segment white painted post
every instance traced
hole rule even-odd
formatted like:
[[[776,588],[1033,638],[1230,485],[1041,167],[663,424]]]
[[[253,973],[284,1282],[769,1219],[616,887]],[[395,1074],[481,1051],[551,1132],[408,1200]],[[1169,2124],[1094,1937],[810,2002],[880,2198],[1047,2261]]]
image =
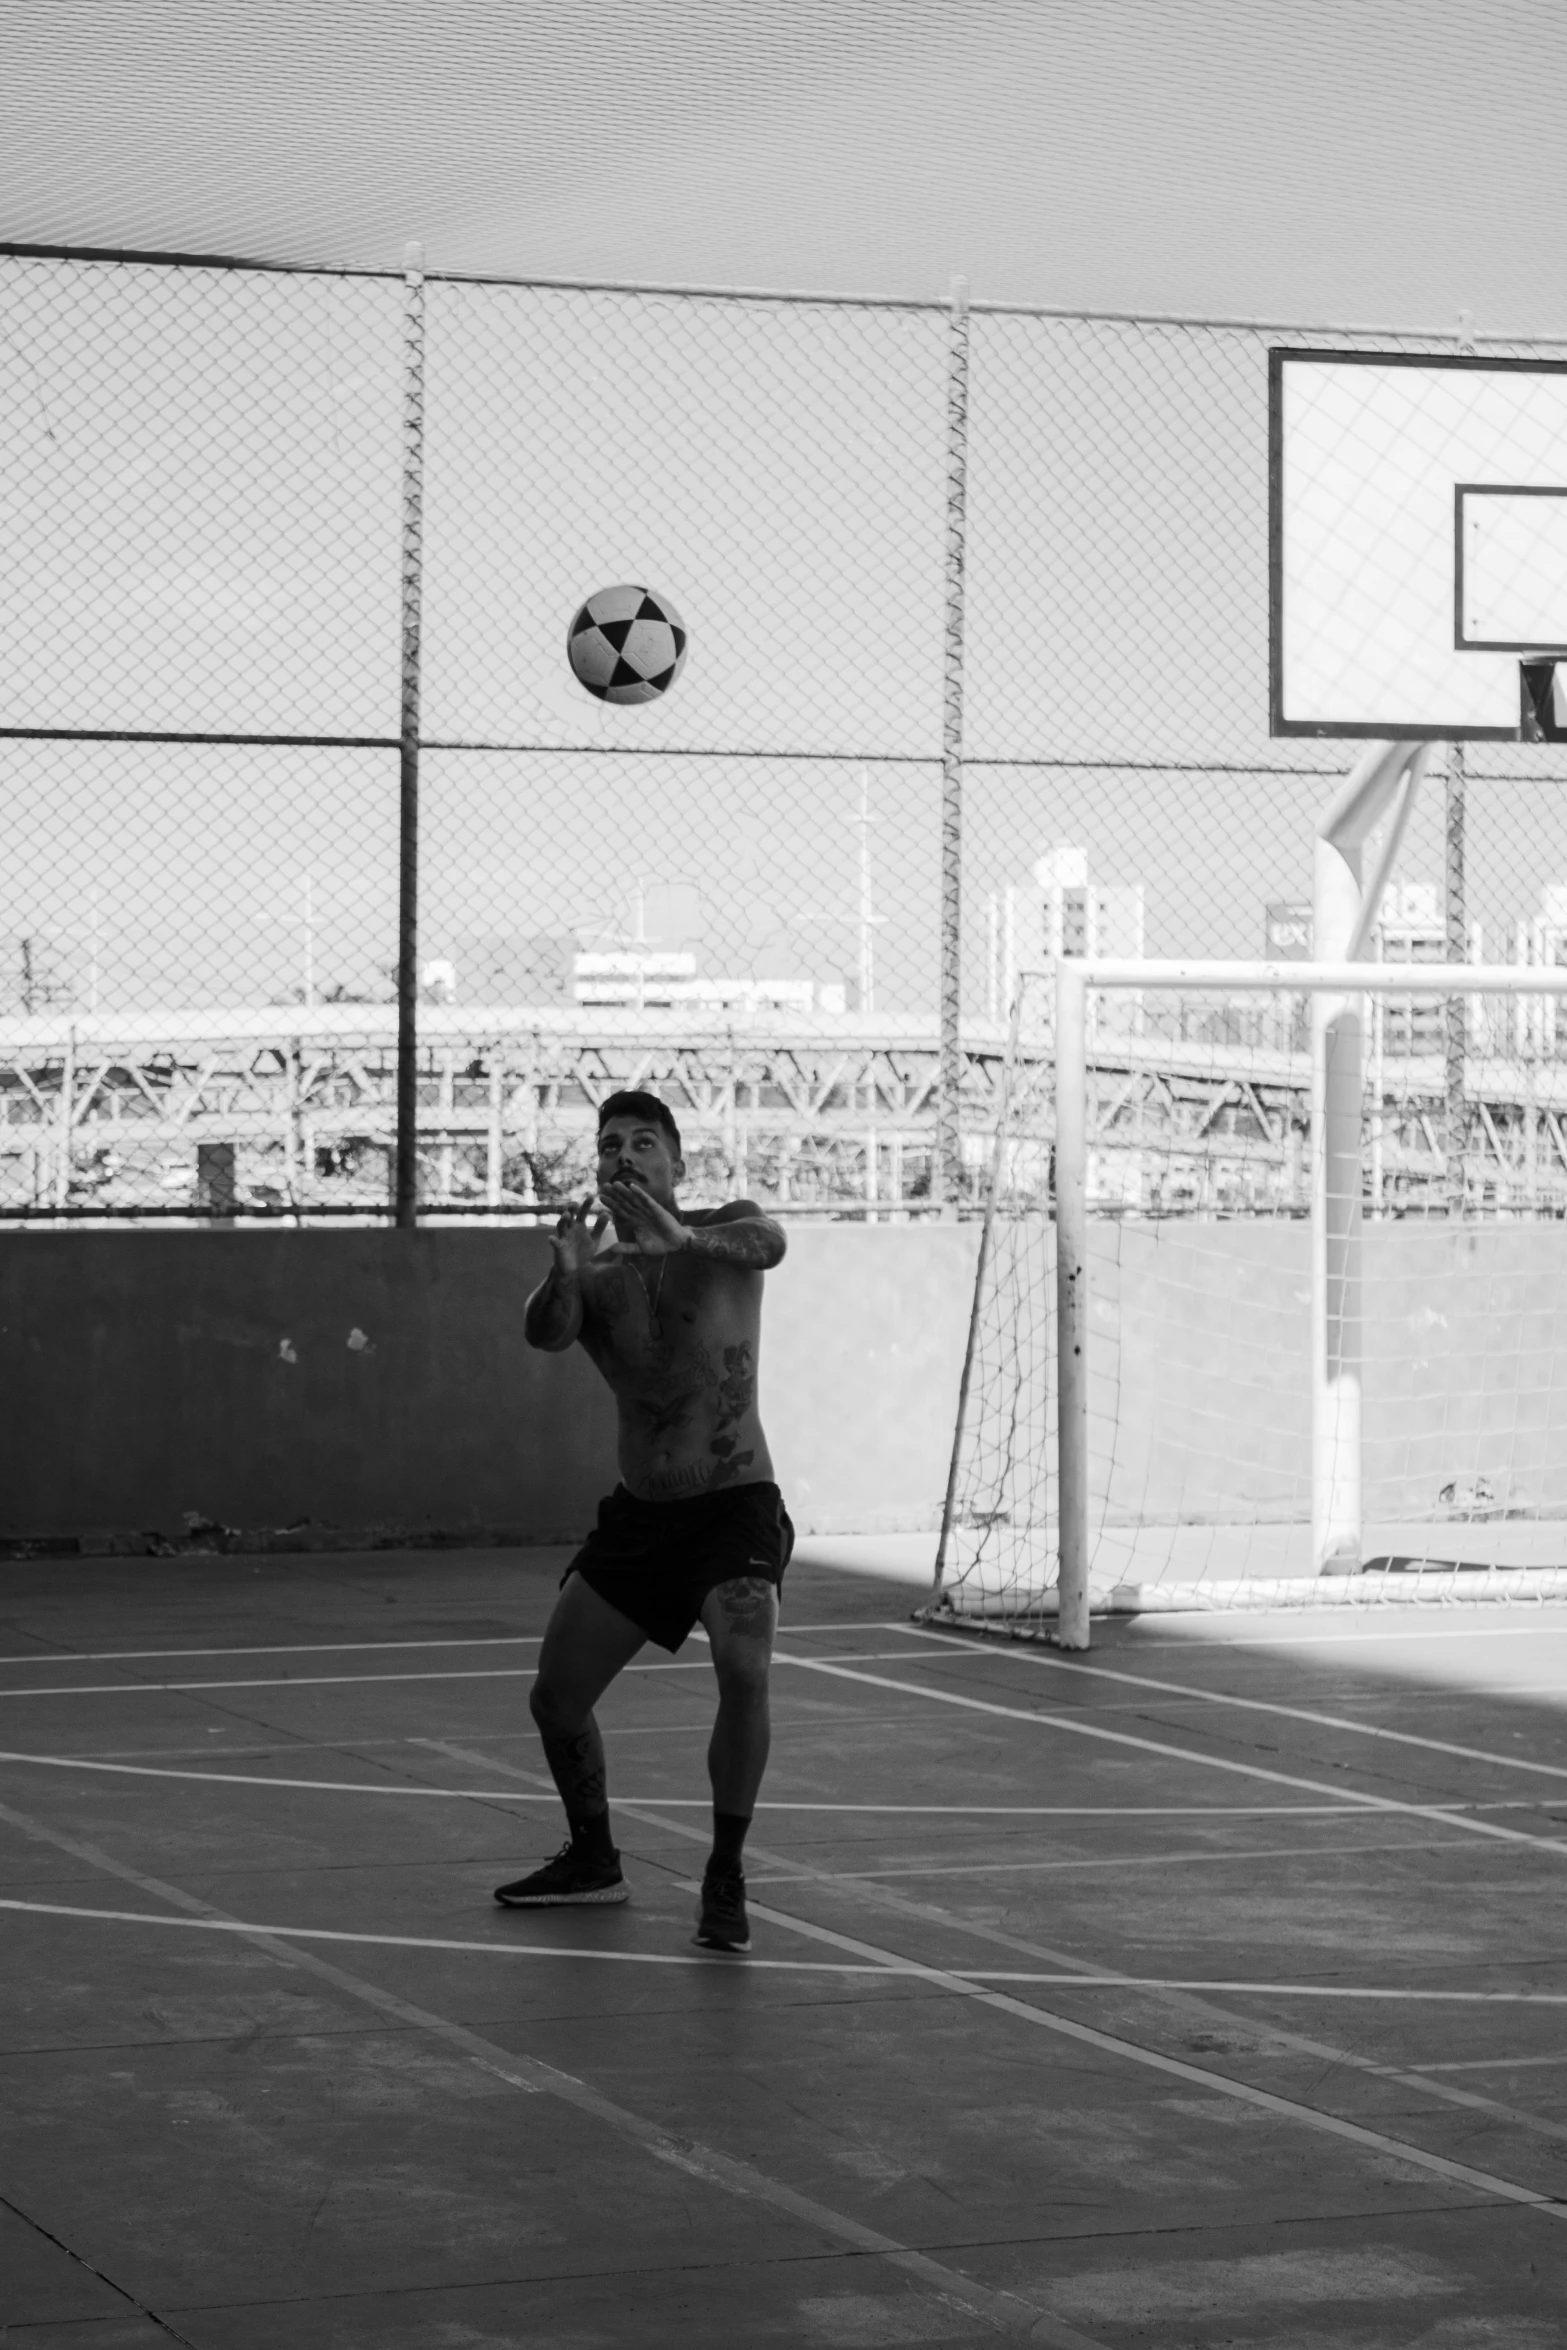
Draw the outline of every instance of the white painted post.
[[[1081,962],[1062,956],[1056,962],[1055,1175],[1057,1364],[1058,1374],[1058,1643],[1067,1650],[1086,1650],[1089,1645],[1088,1562],[1087,1216],[1086,993]]]
[[[442,1204],[449,1204],[452,1198],[454,1173],[454,1054],[449,1050],[442,1055],[439,1091],[439,1104],[441,1123],[441,1137],[438,1156],[438,1198]]]
[[[76,1025],[73,1021],[68,1027],[63,1059],[58,1116],[57,1154],[54,1187],[56,1208],[63,1209],[68,1205],[72,1170],[72,1149],[76,1079],[77,1037]]]
[[[1312,995],[1313,1078],[1312,1083],[1313,1173],[1311,1206],[1313,1389],[1313,1553],[1317,1573],[1355,1572],[1361,1561],[1360,1211],[1361,1005],[1353,996]],[[1314,952],[1322,960],[1345,961],[1360,908],[1358,845],[1347,851],[1319,837],[1315,845]]]
[[[1313,1556],[1318,1574],[1355,1573],[1362,1562],[1361,1294],[1363,998],[1357,994],[1313,993],[1312,1180],[1311,1209]],[[1317,962],[1348,964],[1364,954],[1425,762],[1425,752],[1413,743],[1373,743],[1319,820],[1314,856],[1313,955]],[[1362,889],[1361,852],[1367,834],[1385,812],[1407,773],[1403,798],[1393,813],[1371,885]]]
[[[488,1117],[486,1167],[486,1202],[491,1209],[500,1207],[503,1182],[504,1119],[504,1084],[505,1078],[504,1045],[498,1036],[489,1056],[488,1083]]]
[[[1445,1140],[1449,1216],[1461,1220],[1466,1206],[1466,1147],[1469,1121],[1466,1096],[1467,1042],[1472,1007],[1459,997],[1451,997],[1445,1008]],[[1446,960],[1460,964],[1469,958],[1465,865],[1466,839],[1466,755],[1462,743],[1454,743],[1449,748],[1445,797],[1445,908]]]

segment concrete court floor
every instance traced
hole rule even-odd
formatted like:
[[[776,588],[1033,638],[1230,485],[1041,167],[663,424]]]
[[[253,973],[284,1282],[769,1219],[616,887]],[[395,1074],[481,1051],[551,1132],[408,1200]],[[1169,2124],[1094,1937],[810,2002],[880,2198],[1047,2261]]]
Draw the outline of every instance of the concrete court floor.
[[[1289,2350],[1543,2350],[1567,2337],[1567,2003],[1562,1926],[1567,1768],[1567,1609],[1459,1611],[1409,1620],[1171,1619],[1104,1626],[1086,1663],[917,1631],[905,1589],[814,1563],[790,1571],[773,1764],[749,1859],[758,1924],[752,1960],[704,1958],[687,1941],[705,1826],[706,1659],[647,1651],[603,1707],[633,1902],[609,1912],[500,1913],[491,1887],[556,1844],[559,1820],[524,1713],[526,1677],[562,1553],[490,1553],[15,1564],[0,1570],[0,1984],[0,2342],[58,2350],[294,2350],[662,2350],[663,2345],[1045,2344]]]

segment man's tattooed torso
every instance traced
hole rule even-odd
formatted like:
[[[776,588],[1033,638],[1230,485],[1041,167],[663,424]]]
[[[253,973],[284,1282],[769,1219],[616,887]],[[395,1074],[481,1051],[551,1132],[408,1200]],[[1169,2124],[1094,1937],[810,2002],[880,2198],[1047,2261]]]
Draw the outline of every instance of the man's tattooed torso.
[[[758,1414],[757,1387],[762,1275],[685,1251],[676,1256],[627,1260],[612,1257],[588,1268],[583,1277],[583,1343],[617,1398],[621,1478],[642,1499],[682,1499],[736,1484],[767,1480],[775,1474]]]

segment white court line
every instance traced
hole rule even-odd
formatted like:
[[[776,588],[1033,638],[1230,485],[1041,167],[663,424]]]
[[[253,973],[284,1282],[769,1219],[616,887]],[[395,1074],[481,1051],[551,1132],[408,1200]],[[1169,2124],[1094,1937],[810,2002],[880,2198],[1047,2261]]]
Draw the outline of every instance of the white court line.
[[[1304,2103],[1252,2085],[1227,2074],[1210,2071],[1142,2044],[1021,2000],[985,1982],[968,1980],[935,1967],[922,1971],[979,2003],[1068,2040],[1130,2061],[1156,2073],[1192,2083],[1279,2118],[1286,2119],[1386,2157],[1392,2156],[1446,2179],[1486,2190],[1508,2201],[1538,2209],[1557,2219],[1567,2219],[1567,2201],[1478,2169]],[[757,1916],[848,1951],[874,1957],[878,1947],[789,1915],[754,1905]],[[1433,2091],[1471,2103],[1470,2093],[1432,2083]],[[1195,1990],[1196,1983],[1171,1980],[1165,1988],[1178,1993]],[[1212,1985],[1207,1990],[1240,1990],[1240,1985]]]
[[[971,1805],[911,1805],[781,1800],[759,1800],[756,1810],[931,1817],[976,1817],[1213,1818],[1334,1817],[1356,1808],[1348,1804],[1155,1807]],[[534,1793],[515,1787],[495,1789],[454,1789],[407,1782],[357,1783],[175,1768],[0,1750],[0,1762],[107,1774],[296,1790],[477,1801],[559,1801],[553,1790]],[[616,1795],[616,1804],[657,1803],[667,1807],[710,1810],[712,1797],[681,1798],[670,1795]]]
[[[310,1654],[351,1654],[508,1645],[540,1645],[544,1635],[519,1635],[397,1640],[319,1642],[308,1644],[269,1644],[257,1646],[86,1652],[67,1650],[0,1657],[0,1667],[103,1661],[150,1661],[181,1658]],[[790,1636],[832,1631],[855,1632],[888,1630],[880,1621],[873,1623],[789,1626]]]
[[[284,1939],[514,1958],[544,1958],[671,1967],[761,1967],[769,1970],[852,1975],[891,1975],[902,1970],[867,1961],[835,1962],[725,1957],[707,1953],[645,1953],[586,1947],[520,1944],[318,1928],[94,1908],[0,1897],[0,1911],[245,1935],[270,1935]]]
[[[1344,2135],[1344,2126],[1315,2107],[1258,2093],[1227,2075],[1201,2071],[1139,2043],[1093,2030],[1043,2008],[1021,2005],[1009,1995],[974,1983],[954,1984],[963,1995],[1040,2027],[1181,2079],[1204,2080],[1222,2094],[1281,2113],[1333,2135]],[[1567,2138],[1567,2128],[1516,2111],[1459,2086],[1405,2075],[1271,2024],[1270,2036],[1332,2068],[1347,2067],[1395,2080],[1422,2093],[1551,2138]],[[1034,1961],[1069,1970],[1073,1979],[1097,1970],[1074,1957],[1052,1949],[1041,1950],[959,1914],[917,1903],[891,1888],[863,1884],[847,1889],[863,1901],[882,1904],[952,1931],[1007,1945]],[[793,1932],[866,1955],[877,1955],[878,1946],[855,1941],[796,1915],[753,1904],[757,1916]],[[1209,1999],[1193,2000],[1180,1991],[1162,1995],[1175,1998],[1202,2019],[1254,2030],[1251,2020]],[[629,1817],[692,1842],[705,1843],[704,1833],[646,1805],[627,1809]],[[801,1882],[835,1888],[829,1875],[808,1862],[794,1863]],[[442,1740],[425,1742],[455,1760],[481,1764],[486,1759]],[[775,1869],[789,1866],[781,1853],[756,1851],[755,1857]],[[1510,2186],[1497,2190],[1514,2199],[1530,2199],[1531,2192]],[[531,1776],[503,1763],[498,1767],[525,1780]]]
[[[1520,1843],[1567,1857],[1567,1840],[1536,1836],[1468,1815],[1449,1806],[1412,1804],[1347,1788],[1340,1791],[1315,1780],[1186,1749],[1071,1718],[984,1701],[946,1690],[925,1688],[846,1668],[848,1663],[779,1652],[774,1662],[934,1702],[1018,1720],[1308,1792],[1345,1805],[1382,1810],[1430,1820],[1448,1820],[1474,1834]],[[87,1694],[197,1693],[220,1689],[332,1686],[485,1678],[532,1678],[535,1669],[522,1666],[450,1673],[284,1677],[278,1680],[175,1683],[136,1682],[64,1689],[0,1690],[0,1694],[30,1697]],[[706,1670],[703,1665],[673,1663],[626,1667],[628,1672],[657,1673]],[[950,1642],[940,1639],[940,1653],[949,1653],[951,1645],[968,1654],[981,1653],[957,1636]],[[907,1651],[892,1652],[907,1659]]]
[[[1154,1636],[1158,1644],[1176,1650],[1194,1645],[1221,1648],[1267,1648],[1295,1645],[1371,1645],[1382,1641],[1401,1647],[1416,1643],[1537,1637],[1542,1633],[1567,1633],[1567,1616],[1542,1616],[1537,1607],[1530,1610],[1533,1619],[1504,1626],[1470,1626],[1456,1623],[1447,1628],[1404,1629],[1402,1625],[1385,1619],[1362,1629],[1281,1633],[1277,1635],[1201,1633],[1192,1641],[1165,1632]]]
[[[321,1675],[178,1682],[172,1681],[129,1680],[114,1684],[76,1685],[0,1689],[0,1698],[45,1698],[58,1696],[193,1693],[227,1690],[340,1686],[361,1683],[368,1685],[412,1681],[447,1681],[470,1678],[534,1678],[535,1666],[509,1668],[477,1668],[471,1671]],[[655,1670],[680,1668],[634,1667],[626,1669]]]
[[[745,2163],[687,2137],[677,2140],[581,2081],[525,2053],[520,2055],[348,1971],[296,1943],[252,1932],[251,1945],[288,1966],[307,1971],[362,2004],[435,2037],[486,2072],[525,2094],[548,2093],[607,2126],[686,2176],[786,2212],[861,2253],[871,2253],[938,2292],[943,2305],[1060,2350],[1105,2350],[1105,2344],[1050,2315],[1038,2300],[988,2288]],[[230,1925],[234,1922],[182,1889],[146,1876],[93,1847],[10,1811],[0,1813],[13,1826],[185,1912]],[[1506,2182],[1499,2191],[1515,2200],[1539,2200]]]
[[[1070,2025],[1061,2019],[1052,2019],[1035,2011],[1017,2008],[1016,2013],[1029,2015],[1030,2020],[1112,2051],[1142,2063],[1151,2064],[1161,2071],[1175,2071],[1180,2078],[1193,2080],[1244,2098],[1251,2094],[1228,2082],[1225,2077],[1204,2072],[1196,2067],[1184,2066],[1159,2058],[1131,2043],[1123,2043],[1103,2034],[1087,2032],[1086,2028]],[[1278,2110],[1336,2134],[1366,2139],[1368,2134],[1351,2129],[1347,2132],[1336,2120],[1317,2115],[1314,2109],[1307,2107],[1295,2107],[1288,2101],[1264,2099],[1271,2109],[1276,2106]],[[1548,2199],[1539,2197],[1526,2190],[1519,2190],[1509,2182],[1491,2181],[1490,2175],[1466,2171],[1462,2175],[1472,2183],[1485,2186],[1512,2199],[1532,2203],[1548,2203]],[[1156,1748],[1151,1741],[1130,1738],[1123,1733],[1101,1733],[1113,1743],[1139,1746],[1147,1750],[1164,1752],[1178,1759],[1215,1762],[1221,1767],[1226,1767],[1217,1758],[1192,1755],[1189,1750],[1174,1748]],[[1318,1789],[1331,1799],[1325,1810],[1331,1813],[1343,1809],[1346,1792],[1339,1787]],[[1352,1801],[1367,1801],[1377,1808],[1406,1812],[1420,1808],[1390,1803],[1386,1799],[1372,1798],[1351,1798]],[[887,1681],[880,1684],[910,1695],[929,1698],[933,1693],[913,1686]],[[1243,1774],[1277,1782],[1283,1775],[1262,1770],[1254,1766],[1228,1766],[1241,1769]],[[1373,2136],[1366,2140],[1389,2152],[1408,2151],[1400,2141],[1386,2140]],[[969,1995],[981,1998],[1010,2010],[1014,2009],[1015,2003],[976,1989]],[[997,1713],[1013,1714],[1017,1709],[980,1705],[979,1710]],[[847,1672],[843,1677],[853,1680],[877,1681],[881,1678]],[[1050,1719],[1032,1712],[1017,1714],[1017,1718],[1031,1720]],[[829,1670],[833,1668],[823,1660],[798,1659],[800,1663],[815,1662]],[[1443,2175],[1457,2175],[1451,2166],[1442,2164]],[[779,1920],[786,1925],[794,1924],[800,1930],[798,1922],[783,1918]],[[1449,2094],[1466,2096],[1466,2102],[1475,2102],[1467,2098],[1467,2094],[1455,2090]],[[1080,1974],[1075,1973],[1069,1980],[1081,1980]],[[960,1698],[954,1702],[975,1704]],[[1451,1817],[1450,1811],[1437,1816]],[[938,1696],[945,1698],[946,1693],[937,1692]],[[1528,2117],[1513,2117],[1524,2121]],[[1486,2105],[1486,2111],[1494,2110]],[[1078,1725],[1063,1725],[1072,1728]],[[1331,2055],[1331,2050],[1322,2052]],[[125,1872],[134,1876],[136,1872]]]
[[[1379,2156],[1401,2159],[1436,2176],[1560,2218],[1567,2217],[1567,2205],[1536,2190],[1250,2084],[1018,2000],[1009,1993],[965,1981],[934,1968],[919,1967],[919,1976],[1000,2013],[1167,2077],[1187,2082]],[[164,1884],[89,1845],[0,1805],[0,1818],[185,1913],[234,1923],[182,1888]],[[345,1974],[303,1949],[299,1961],[326,1975],[363,2001],[420,2023],[494,2067],[497,2052],[465,2029],[414,2008],[382,1989]],[[758,1915],[795,1933],[843,1949],[847,1954],[903,1969],[909,1964],[901,1955],[777,1911],[758,1907]],[[524,2058],[530,2076],[519,2085],[545,2087],[580,2104],[588,2101],[624,2128],[641,2131],[643,2126],[578,2083]],[[935,2264],[883,2239],[864,2245],[923,2274],[936,2273]],[[746,2172],[749,2191],[777,2201],[793,2192]],[[813,2206],[819,2224],[829,2222],[841,2236],[852,2226],[841,2217]],[[252,1939],[263,1950],[288,1950],[289,1944],[256,1934]],[[668,1821],[678,1835],[700,1839],[700,1833]],[[1043,2320],[1032,2330],[1031,2339],[1047,2338]],[[518,2059],[507,2060],[506,2077],[516,2078]],[[1445,2092],[1470,2102],[1467,2091]],[[701,2148],[710,2171],[715,2158]],[[658,1814],[638,1814],[657,1825]]]
[[[543,1635],[407,1640],[319,1642],[307,1644],[266,1644],[258,1646],[185,1648],[132,1651],[81,1652],[66,1650],[46,1653],[34,1652],[24,1655],[0,1656],[0,1667],[104,1661],[150,1661],[185,1658],[320,1654],[389,1653],[397,1651],[540,1644]]]
[[[1275,1858],[1338,1857],[1369,1853],[1407,1853],[1470,1848],[1453,1839],[1433,1841],[1362,1844],[1337,1843],[1318,1847],[1241,1848],[1223,1851],[1200,1849],[1152,1854],[1041,1860],[999,1858],[977,1864],[919,1864],[867,1869],[836,1869],[822,1874],[829,1884],[854,1886],[858,1883],[910,1878],[984,1876],[1252,1862]],[[794,1873],[758,1875],[747,1872],[747,1884],[799,1882]]]
[[[1485,2070],[1503,2070],[1561,2066],[1567,2063],[1567,2052],[1553,2054],[1468,2060],[1412,2066],[1406,2069],[1418,2075],[1441,2074]]]
[[[198,1693],[225,1690],[343,1686],[445,1681],[472,1678],[535,1678],[537,1667],[529,1666],[466,1669],[453,1671],[305,1675],[200,1681],[130,1680],[115,1684],[87,1685],[56,1685],[28,1688],[0,1688],[0,1698],[33,1698],[109,1694]],[[622,1668],[622,1674],[707,1673],[711,1668],[707,1660],[632,1663]],[[906,1658],[907,1652],[849,1652],[848,1661],[883,1661]]]
[[[1285,1704],[1180,1684],[1075,1660],[1069,1662],[1019,1643],[992,1645],[910,1626],[912,1636],[938,1640],[944,1653],[965,1652],[972,1656],[993,1653],[1042,1668],[1101,1679],[1155,1692],[1350,1732],[1360,1736],[1505,1768],[1567,1780],[1567,1766],[1552,1765],[1523,1757],[1505,1755]]]
[[[957,1692],[902,1683],[888,1677],[848,1669],[823,1659],[791,1657],[784,1661],[821,1674],[900,1693],[919,1699],[1024,1722],[1206,1768],[1257,1779],[1330,1798],[1337,1794],[1348,1805],[1434,1821],[1447,1821],[1473,1834],[1520,1844],[1567,1859],[1567,1840],[1538,1836],[1468,1815],[1450,1806],[1417,1804],[1347,1788],[1339,1790],[1314,1780],[1225,1757],[1206,1754],[1071,1717],[969,1697]]]
[[[517,1959],[532,1958],[734,1971],[778,1971],[919,1980],[963,1986],[995,1983],[1064,1989],[1182,1991],[1421,2004],[1497,2005],[1567,2007],[1567,1992],[1436,1990],[1375,1986],[1302,1984],[1261,1981],[1139,1977],[1116,1973],[1089,1975],[1003,1970],[935,1968],[893,1953],[850,1961],[768,1959],[701,1953],[628,1952],[592,1947],[523,1944],[295,1926],[275,1923],[111,1909],[0,1897],[0,1912],[282,1939]],[[847,1940],[788,1918],[788,1926],[838,1943]]]

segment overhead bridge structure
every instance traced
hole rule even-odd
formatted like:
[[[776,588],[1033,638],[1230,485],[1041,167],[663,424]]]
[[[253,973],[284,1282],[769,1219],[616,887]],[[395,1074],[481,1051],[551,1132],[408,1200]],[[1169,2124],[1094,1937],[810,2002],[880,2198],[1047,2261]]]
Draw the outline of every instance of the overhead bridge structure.
[[[940,1057],[935,1021],[910,1016],[754,1014],[733,1025],[641,1010],[557,1005],[516,1009],[425,1006],[420,1024],[418,1117],[424,1210],[465,1215],[535,1213],[588,1182],[597,1105],[616,1089],[648,1086],[669,1101],[681,1126],[694,1187],[703,1195],[749,1193],[797,1213],[927,1213]],[[9,1222],[194,1216],[383,1217],[395,1131],[396,1007],[336,1004],[0,1018],[0,1212]],[[1186,1035],[1151,1033],[1140,1018],[1092,1043],[1089,1076],[1090,1205],[1101,1214],[1304,1214],[1309,1176],[1310,1064],[1298,1018],[1283,1005],[1261,1029],[1210,1005]],[[1462,1135],[1456,1138],[1467,1204],[1479,1212],[1567,1214],[1567,1058],[1476,1049],[1466,1061]],[[1367,1207],[1371,1214],[1438,1211],[1452,1195],[1454,1139],[1448,1069],[1440,1052],[1384,1049],[1367,1086]],[[981,1202],[1001,1103],[1008,1040],[998,1023],[970,1022],[963,1037],[963,1207]],[[1012,1086],[1038,1098],[1031,1150],[1011,1168],[1011,1187],[1049,1201],[1052,1037],[1045,1031],[1019,1040]]]

